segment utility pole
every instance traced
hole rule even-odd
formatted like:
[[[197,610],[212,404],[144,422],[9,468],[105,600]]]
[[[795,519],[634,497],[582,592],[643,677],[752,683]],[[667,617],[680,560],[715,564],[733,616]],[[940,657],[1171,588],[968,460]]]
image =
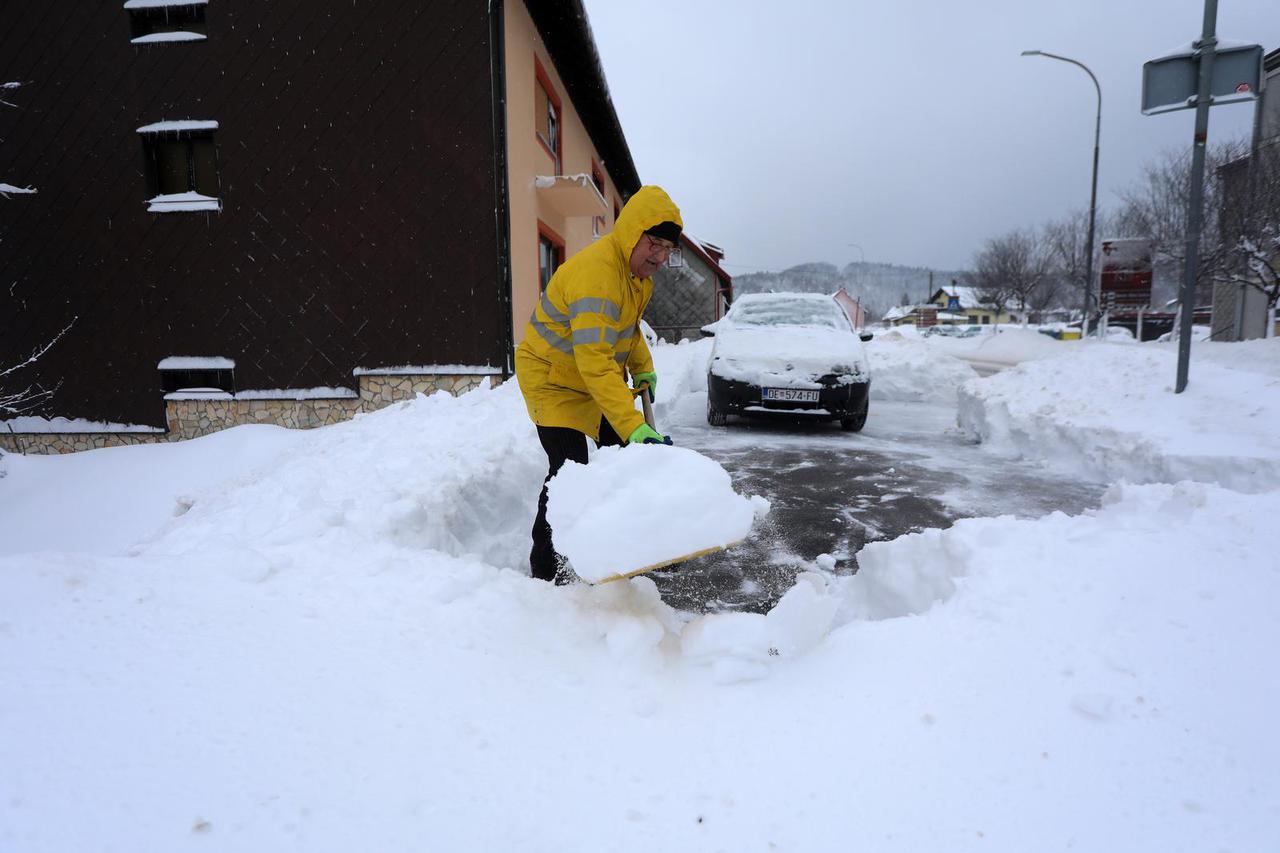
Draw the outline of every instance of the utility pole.
[[[1213,61],[1215,56],[1217,0],[1206,0],[1202,36],[1196,46],[1199,51],[1197,99],[1194,130],[1190,193],[1188,208],[1184,273],[1180,296],[1181,308],[1175,393],[1182,393],[1187,386],[1191,343],[1199,265],[1199,249],[1203,210],[1203,187]]]

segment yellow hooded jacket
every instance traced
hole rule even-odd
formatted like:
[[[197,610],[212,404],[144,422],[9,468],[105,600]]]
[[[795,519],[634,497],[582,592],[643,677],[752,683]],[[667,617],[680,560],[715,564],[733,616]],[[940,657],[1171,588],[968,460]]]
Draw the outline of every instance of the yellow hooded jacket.
[[[623,206],[613,230],[573,256],[554,273],[532,316],[515,356],[516,375],[531,418],[538,426],[571,428],[597,439],[602,414],[624,441],[644,420],[627,385],[623,367],[632,375],[653,371],[652,357],[637,325],[652,294],[652,280],[635,278],[630,271],[630,254],[646,230],[667,220],[683,226],[678,208],[661,187],[644,186]]]

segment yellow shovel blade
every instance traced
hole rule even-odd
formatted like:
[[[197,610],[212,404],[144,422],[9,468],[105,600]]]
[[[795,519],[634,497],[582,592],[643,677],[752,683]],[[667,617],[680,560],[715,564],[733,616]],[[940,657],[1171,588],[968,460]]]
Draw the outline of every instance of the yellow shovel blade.
[[[682,556],[666,560],[627,572],[612,575],[595,582],[597,585],[631,578],[645,573],[734,547],[745,540],[738,540],[727,544],[707,548]]]

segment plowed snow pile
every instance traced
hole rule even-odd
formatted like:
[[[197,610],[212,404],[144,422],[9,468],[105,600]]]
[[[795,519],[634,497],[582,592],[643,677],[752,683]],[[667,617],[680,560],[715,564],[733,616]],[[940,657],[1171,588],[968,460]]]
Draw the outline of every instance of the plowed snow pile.
[[[970,435],[999,450],[1059,464],[1103,481],[1170,482],[1186,479],[1217,483],[1247,492],[1273,489],[1280,481],[1280,338],[1246,344],[1195,343],[1188,388],[1182,395],[1171,393],[1176,371],[1176,353],[1170,348],[1147,345],[1091,343],[1071,348],[1062,356],[1023,363],[1011,370],[965,384],[960,393],[959,424]]]

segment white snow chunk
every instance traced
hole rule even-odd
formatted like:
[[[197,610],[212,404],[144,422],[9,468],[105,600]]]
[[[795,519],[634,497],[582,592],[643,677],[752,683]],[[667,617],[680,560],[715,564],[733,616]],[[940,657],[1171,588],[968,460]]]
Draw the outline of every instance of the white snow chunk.
[[[223,357],[203,356],[168,356],[157,363],[157,370],[190,370],[213,369],[235,369],[235,360]]]
[[[148,200],[148,211],[157,213],[170,212],[216,211],[221,210],[221,203],[219,199],[203,195],[196,192],[179,193],[159,195]]]
[[[218,129],[219,123],[214,120],[166,120],[153,123],[137,128],[139,134],[174,132],[188,132],[214,130]]]
[[[202,41],[207,39],[206,34],[184,31],[174,31],[172,32],[161,32],[148,34],[131,39],[131,44],[144,44]]]
[[[727,546],[743,539],[750,530],[756,509],[751,500],[734,493],[728,474],[717,462],[686,448],[649,445],[632,445],[625,448],[602,448],[587,467],[569,461],[549,484],[548,516],[556,549],[567,557],[580,578],[592,582],[711,548]]]
[[[7,196],[11,194],[33,194],[37,193],[37,189],[30,187],[19,187],[6,183],[0,183],[0,196]]]
[[[307,388],[268,389],[245,390],[239,391],[233,395],[236,400],[296,400],[319,399],[355,399],[359,397],[359,393],[353,389],[343,387],[323,386]]]
[[[208,0],[128,0],[124,4],[123,8],[127,10],[205,5],[207,5]]]
[[[499,375],[503,372],[501,368],[488,365],[438,364],[434,365],[406,365],[375,367],[356,367],[351,373],[356,376],[369,375]]]
[[[96,421],[80,418],[71,419],[63,417],[46,418],[35,416],[24,416],[0,421],[0,426],[5,432],[22,433],[165,433],[165,428],[145,425]]]

